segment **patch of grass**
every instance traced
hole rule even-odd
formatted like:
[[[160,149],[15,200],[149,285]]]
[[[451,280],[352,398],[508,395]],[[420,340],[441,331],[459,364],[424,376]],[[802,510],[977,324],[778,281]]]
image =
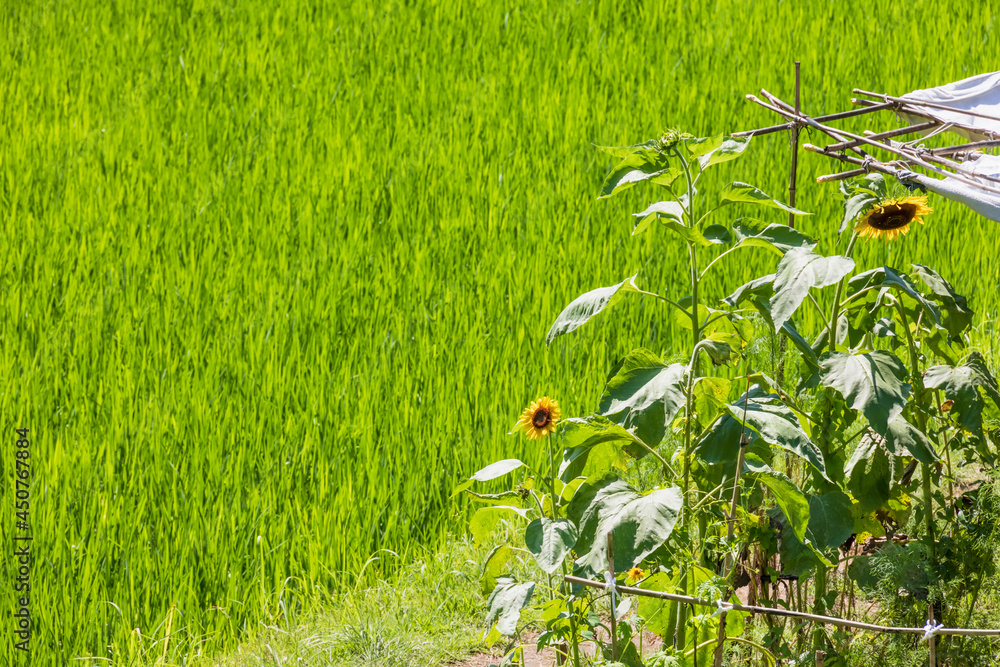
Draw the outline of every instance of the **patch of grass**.
[[[332,667],[423,667],[448,663],[460,658],[479,645],[476,640],[482,633],[484,601],[478,590],[479,564],[487,552],[463,540],[446,540],[436,553],[425,552],[390,579],[366,587],[344,590],[332,597],[326,607],[328,611],[298,624],[266,628],[228,655],[206,658],[205,663],[226,667],[250,667],[291,664],[322,665]]]

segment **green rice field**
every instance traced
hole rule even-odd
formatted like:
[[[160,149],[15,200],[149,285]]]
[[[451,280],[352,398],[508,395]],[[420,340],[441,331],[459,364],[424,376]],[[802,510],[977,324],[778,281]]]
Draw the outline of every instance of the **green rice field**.
[[[852,87],[898,94],[995,69],[1000,40],[997,2],[939,4],[927,1],[717,2],[190,2],[157,3],[11,2],[1,7],[0,126],[0,307],[1,478],[0,664],[29,664],[13,646],[15,501],[15,428],[28,428],[30,444],[32,664],[67,664],[76,657],[127,665],[158,657],[177,664],[231,650],[251,632],[319,612],[341,588],[381,576],[460,526],[466,507],[449,499],[457,481],[497,458],[542,459],[528,440],[506,435],[524,406],[544,393],[559,400],[567,416],[595,409],[605,371],[617,357],[638,344],[669,354],[678,331],[660,305],[639,298],[546,349],[544,335],[560,309],[581,292],[638,274],[641,287],[683,297],[682,245],[660,230],[632,239],[630,214],[650,204],[648,189],[600,202],[595,198],[613,160],[593,146],[638,143],[674,126],[701,136],[770,125],[777,119],[743,97],[762,88],[791,101],[795,60],[802,61],[802,108],[812,115],[848,109]],[[905,238],[907,260],[932,265],[970,299],[982,342],[990,341],[1000,312],[1000,227],[942,199],[931,199],[935,214]],[[719,168],[703,188],[743,179],[784,200],[790,159],[787,137],[777,133],[754,140],[744,159]],[[817,213],[799,225],[814,237],[831,241],[842,213],[835,186],[813,182],[839,165],[801,152],[797,206]],[[773,258],[750,254],[706,285],[708,298],[720,298]],[[900,245],[867,244],[858,264],[896,261]],[[894,119],[855,118],[844,127],[888,129]]]

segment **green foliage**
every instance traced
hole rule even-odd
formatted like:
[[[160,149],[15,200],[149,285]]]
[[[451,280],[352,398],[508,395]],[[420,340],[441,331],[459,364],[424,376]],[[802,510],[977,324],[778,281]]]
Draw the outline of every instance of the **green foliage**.
[[[768,195],[756,187],[745,183],[735,182],[726,187],[721,196],[721,204],[728,204],[743,203],[756,204],[777,209],[798,215],[811,215],[808,213],[788,206]]]
[[[622,295],[631,291],[636,291],[633,277],[612,286],[595,289],[582,295],[569,304],[559,315],[549,331],[545,341],[549,344],[558,336],[575,330],[607,307],[612,306],[619,301]]]
[[[903,381],[906,375],[903,365],[893,354],[880,350],[858,354],[834,353],[821,360],[822,380],[826,385],[837,390],[854,410],[861,411],[875,430],[880,433],[886,433],[889,422],[900,414],[910,394],[910,385]]]
[[[657,446],[663,438],[667,426],[684,404],[683,382],[687,371],[683,364],[664,364],[652,353],[644,349],[638,349],[628,355],[615,376],[609,379],[599,405],[600,412],[634,434],[649,446]]]
[[[535,584],[531,583],[518,584],[515,580],[508,578],[498,578],[496,586],[487,600],[487,610],[486,626],[491,632],[494,630],[502,635],[511,636],[515,634],[521,610],[527,606],[534,592]]]
[[[679,489],[673,488],[655,490],[645,495],[641,495],[624,482],[614,477],[605,477],[600,479],[585,482],[576,493],[566,511],[570,519],[580,529],[575,551],[581,555],[575,563],[576,571],[582,576],[593,577],[607,568],[607,536],[612,533],[616,564],[620,571],[636,565],[658,548],[668,539],[679,517],[682,501]]]
[[[548,574],[552,574],[561,568],[567,556],[578,540],[578,529],[576,524],[566,519],[553,520],[546,517],[538,517],[529,524],[525,531],[525,543],[540,568]]]
[[[836,284],[853,270],[855,265],[852,259],[839,256],[825,257],[805,248],[793,248],[785,253],[777,268],[774,281],[774,294],[770,300],[770,313],[776,332],[792,316],[806,298],[811,288],[821,288]]]
[[[574,330],[617,298],[622,286],[671,306],[669,317],[691,336],[687,363],[668,363],[646,348],[632,350],[610,371],[596,416],[565,420],[562,446],[548,440],[550,497],[534,492],[544,482],[539,476],[524,482],[541,515],[528,526],[525,543],[543,572],[551,575],[572,560],[575,575],[611,582],[612,572],[640,565],[653,570],[644,587],[722,600],[731,597],[735,575],[733,560],[752,549],[763,556],[760,574],[814,579],[815,611],[833,608],[839,592],[826,589],[827,570],[838,566],[841,547],[853,543],[859,532],[886,535],[883,520],[899,527],[913,516],[908,488],[918,461],[924,466],[921,482],[925,551],[913,550],[887,573],[880,558],[859,558],[847,575],[865,586],[880,575],[895,582],[901,571],[922,601],[955,563],[956,537],[936,538],[934,505],[946,502],[932,488],[942,481],[934,438],[942,440],[951,477],[950,448],[970,434],[980,446],[971,449],[986,464],[994,459],[982,445],[984,393],[1000,408],[1000,389],[979,354],[971,353],[963,366],[931,365],[932,352],[941,349],[941,331],[958,342],[971,324],[965,300],[930,268],[913,266],[927,293],[905,274],[887,266],[859,272],[852,256],[860,235],[853,233],[843,255],[821,255],[816,242],[786,226],[709,223],[709,218],[728,204],[755,204],[801,214],[746,183],[729,184],[719,195],[719,205],[698,216],[702,194],[695,186],[707,168],[745,153],[746,143],[669,132],[658,140],[611,151],[622,161],[606,182],[603,196],[612,196],[642,181],[666,187],[671,199],[640,212],[637,231],[659,218],[673,233],[667,242],[685,245],[690,264],[690,294],[673,299],[634,287],[636,278],[579,296],[557,318],[548,338]],[[662,634],[670,651],[708,665],[715,643],[707,614],[690,615],[680,604],[642,598],[636,608],[644,626]],[[725,310],[704,305],[699,287],[709,270],[741,247],[768,249],[779,256],[776,272],[753,279],[722,300]],[[801,354],[804,375],[793,397],[778,381],[748,367],[743,355],[750,340],[774,332],[785,336]],[[584,594],[563,589],[555,599],[566,614],[547,619],[544,643],[561,636],[572,642],[576,664],[579,638],[591,638],[599,620],[572,607]],[[842,188],[849,222],[886,198],[884,181],[872,178]],[[649,453],[661,463],[662,485],[644,494],[620,478]],[[806,299],[820,312],[823,329],[811,344],[793,322]],[[621,663],[641,667],[642,659],[626,641],[634,628],[618,617],[609,620],[622,634]],[[579,482],[561,519],[559,483]],[[725,635],[742,632],[742,618],[730,612]],[[778,636],[768,640],[784,658],[793,654]],[[737,378],[716,375],[731,364],[744,367]],[[748,301],[761,317],[750,321],[739,310]],[[830,638],[817,628],[812,644],[825,648]],[[700,273],[699,251],[715,254]],[[517,630],[513,606],[504,632]],[[660,452],[666,442],[673,451],[673,466]],[[938,408],[933,389],[941,389],[947,401]],[[718,561],[721,578],[703,566]],[[808,464],[799,473],[790,453]],[[764,647],[753,645],[771,661],[775,656]],[[747,389],[733,401],[732,392],[742,384]],[[892,350],[880,349],[876,338],[884,338]],[[786,451],[784,471],[775,453]],[[861,435],[848,460],[848,444]],[[556,470],[555,452],[562,452],[562,464]],[[906,354],[909,369],[895,353]]]

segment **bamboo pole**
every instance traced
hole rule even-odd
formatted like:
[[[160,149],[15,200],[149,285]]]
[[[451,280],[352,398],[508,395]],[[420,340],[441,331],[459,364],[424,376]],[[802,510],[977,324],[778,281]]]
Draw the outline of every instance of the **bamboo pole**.
[[[747,94],[746,98],[776,113],[785,117],[794,122],[807,125],[816,129],[840,141],[857,138],[857,135],[852,135],[847,132],[828,127],[809,117],[794,113],[777,106],[762,101],[752,94]],[[854,148],[855,152],[867,155],[861,150]]]
[[[866,173],[865,169],[854,169],[843,172],[823,175],[816,178],[817,183],[822,183],[838,181],[856,177],[862,176]]]
[[[867,106],[863,108],[816,117],[815,121],[826,122],[866,114],[885,109],[891,109],[897,106],[894,102],[885,104],[875,104],[871,106]],[[784,124],[771,126],[754,130],[743,131],[730,134],[734,137],[755,136],[760,136],[793,128],[794,123],[786,123]]]
[[[918,132],[935,127],[939,124],[933,121],[929,121],[922,123],[875,134],[867,135],[867,138],[872,141],[878,141],[907,134]],[[839,151],[855,147],[861,142],[857,140],[846,141],[825,146],[824,151]],[[794,204],[789,205],[794,206]]]
[[[878,632],[910,634],[925,634],[925,628],[884,626],[857,621],[791,610],[731,603],[731,610],[748,612],[754,614],[764,614],[803,619],[826,624]],[[684,595],[642,589],[626,586],[617,586],[619,593],[675,601],[688,604],[717,608],[716,602]],[[944,635],[977,636],[1000,636],[1000,629],[966,629],[941,627],[936,633]],[[605,583],[565,574],[564,578],[567,582],[589,587],[605,589]]]
[[[939,148],[934,149],[930,149],[930,152],[936,155],[944,155],[964,152],[974,150],[981,148],[995,148],[1000,147],[1000,140],[985,140],[987,141],[972,142],[965,144]]]
[[[936,652],[936,637],[932,635],[928,638],[929,658],[929,667],[937,667]],[[932,626],[935,622],[934,608],[932,603],[928,603],[928,621]]]
[[[617,636],[616,624],[617,626],[616,612],[614,596],[614,592],[612,592],[612,616],[610,622],[610,633],[612,652],[612,657],[614,661],[618,661]],[[614,561],[613,538],[612,532],[609,532],[607,536],[608,569],[610,578],[609,581],[613,582],[615,578],[615,566]]]
[[[854,157],[832,152],[826,152],[820,147],[804,143],[803,148],[808,151],[823,154],[851,164],[863,165],[868,169],[896,177],[898,176],[897,169],[873,160],[866,165],[865,161]],[[987,186],[960,175],[941,171],[934,168],[937,173],[943,173],[947,176],[966,185],[994,194],[1000,195],[1000,189]],[[915,163],[925,166],[917,159],[908,159],[904,162]],[[830,176],[840,176],[835,174],[820,178],[827,180],[840,180]],[[864,168],[856,171],[865,172]]]
[[[789,208],[795,208],[797,161],[800,128],[797,124],[792,131],[791,143],[792,155],[789,183]],[[798,116],[800,112],[800,61],[795,61],[795,99],[793,112]],[[795,227],[795,217],[793,213],[789,212],[789,218],[788,225],[791,229]]]
[[[799,120],[841,141],[852,139],[857,140],[861,143],[876,147],[905,158],[910,161],[935,173],[981,190],[995,194],[1000,194],[1000,189],[985,186],[967,177],[949,172],[926,161],[915,155],[908,154],[902,149],[870,140],[866,137],[860,136],[844,130],[840,130],[828,127],[806,116],[798,115],[791,119]],[[790,117],[791,113],[773,105],[764,102],[752,95],[747,95],[748,99],[783,116]],[[820,148],[813,146],[810,150],[841,158],[856,164],[865,164],[862,160],[855,161],[847,156],[832,152],[827,152]],[[854,147],[853,149],[866,157],[870,157],[867,153]],[[895,171],[885,171],[884,173],[895,175]]]

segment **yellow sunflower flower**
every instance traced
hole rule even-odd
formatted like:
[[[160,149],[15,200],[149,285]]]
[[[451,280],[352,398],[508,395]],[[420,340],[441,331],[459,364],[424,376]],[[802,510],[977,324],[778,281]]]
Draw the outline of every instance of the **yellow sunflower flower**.
[[[626,572],[626,577],[627,583],[632,584],[637,582],[645,577],[643,570],[638,567],[633,567]]]
[[[557,402],[545,396],[533,402],[522,414],[514,428],[523,428],[528,438],[533,439],[539,439],[548,435],[555,430],[556,424],[560,418],[560,411]]]
[[[927,196],[911,196],[900,199],[887,199],[873,207],[861,220],[855,230],[861,237],[876,238],[884,238],[890,242],[902,234],[908,233],[910,224],[916,222],[923,224],[921,216],[931,213],[932,209],[927,206]]]

